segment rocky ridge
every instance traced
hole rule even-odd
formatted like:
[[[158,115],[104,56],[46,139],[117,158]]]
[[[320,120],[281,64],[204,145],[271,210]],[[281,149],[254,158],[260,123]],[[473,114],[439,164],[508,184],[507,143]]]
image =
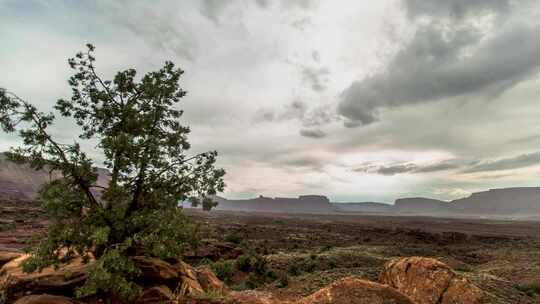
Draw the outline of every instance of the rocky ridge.
[[[270,293],[255,290],[231,291],[208,267],[193,267],[182,261],[170,262],[148,257],[136,257],[135,261],[142,273],[138,281],[144,289],[135,303],[143,304],[158,303],[227,304],[344,304],[348,303],[365,304],[479,304],[484,303],[484,293],[471,282],[457,274],[447,265],[435,259],[420,257],[399,258],[388,262],[380,274],[379,283],[353,277],[345,277],[305,297],[287,299],[279,298]],[[22,272],[20,265],[28,256],[21,253],[0,251],[0,303],[33,304],[48,303],[52,304],[91,303],[99,303],[107,299],[102,297],[81,299],[74,299],[74,290],[83,283],[86,278],[85,268],[93,262],[84,265],[79,258],[57,269],[49,268],[40,273],[27,274]],[[119,303],[113,299],[113,303]]]

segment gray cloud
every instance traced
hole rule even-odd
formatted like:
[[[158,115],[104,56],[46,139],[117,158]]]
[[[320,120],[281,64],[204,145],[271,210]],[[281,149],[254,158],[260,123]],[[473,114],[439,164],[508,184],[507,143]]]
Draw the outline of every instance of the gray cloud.
[[[306,28],[311,22],[310,18],[309,17],[305,17],[303,18],[297,19],[292,22],[291,25],[294,28],[300,31],[304,31]]]
[[[378,168],[377,167],[376,173],[383,175],[392,175],[411,172],[417,169],[417,166],[413,164],[401,164],[403,165],[386,166],[382,166]]]
[[[415,171],[415,173],[428,173],[432,172],[445,171],[454,169],[458,169],[460,166],[459,164],[451,162],[438,162],[440,163],[436,163],[422,166],[418,167]]]
[[[426,173],[453,170],[461,167],[458,163],[447,161],[441,161],[443,162],[431,163],[433,164],[420,165],[412,163],[407,163],[387,165],[378,165],[370,163],[365,163],[358,167],[352,170],[358,172],[369,173],[390,176],[398,174],[411,173],[409,174]]]
[[[320,61],[320,53],[318,51],[314,50],[313,52],[312,50],[312,58],[315,62],[319,63]]]
[[[317,138],[322,138],[326,137],[327,134],[323,131],[319,129],[303,129],[301,130],[300,131],[300,135],[306,137],[310,138],[314,138],[319,139]]]
[[[202,2],[202,6],[200,11],[202,15],[206,16],[208,18],[217,25],[219,24],[219,17],[223,11],[231,2],[230,0],[203,0]],[[260,4],[259,2],[256,3]]]
[[[443,21],[436,18],[426,23],[419,23],[417,31],[405,47],[398,52],[383,72],[352,83],[342,94],[338,109],[338,113],[351,120],[365,125],[378,121],[378,114],[381,109],[437,101],[442,99],[474,94],[492,98],[505,91],[538,72],[540,65],[540,41],[537,37],[540,27],[525,25],[501,26],[496,19],[493,29],[487,34],[485,25],[478,25],[468,16],[474,13],[475,17],[491,13],[499,17],[507,8],[502,1],[450,1],[453,5],[447,4],[440,8],[415,1],[409,1],[408,9],[412,11],[411,15],[415,17],[425,14],[441,14],[441,10],[454,10],[462,18]]]
[[[509,170],[514,169],[522,168],[536,165],[540,164],[540,152],[536,152],[532,153],[524,154],[513,157],[504,158],[496,160],[486,161],[477,162],[462,172],[466,173],[471,173],[491,171]]]
[[[444,161],[425,165],[421,165],[412,163],[406,163],[387,165],[380,165],[369,163],[365,163],[352,170],[352,171],[392,176],[393,175],[407,173],[413,174],[455,170],[460,169],[458,173],[477,173],[508,170],[524,168],[537,165],[540,165],[540,152],[533,152],[511,157],[492,160],[480,160],[468,161],[462,160]],[[488,178],[493,178],[493,173],[485,177]],[[508,174],[500,174],[501,177],[508,176]]]
[[[330,104],[316,106],[311,108],[304,102],[297,99],[278,110],[267,108],[262,108],[256,111],[251,122],[255,123],[270,122],[277,121],[277,122],[293,120],[297,120],[301,122],[302,126],[307,127],[319,127],[339,120],[339,118],[335,111],[335,108]]]
[[[328,78],[326,78],[330,73],[329,69],[325,67],[318,68],[303,66],[301,72],[303,81],[309,83],[310,87],[315,91],[320,92],[326,90],[326,83],[328,82]]]
[[[509,11],[510,7],[510,0],[453,0],[439,1],[405,0],[404,2],[409,18],[413,19],[419,17],[426,16],[451,17],[461,19],[472,13],[475,13],[479,11],[486,11],[490,12],[494,11],[498,13],[505,13]]]
[[[335,107],[329,104],[325,104],[327,105],[322,105],[314,107],[308,110],[302,118],[302,125],[306,127],[320,126],[328,124],[332,122],[340,120],[335,111]]]
[[[128,4],[121,1],[117,2],[104,2],[99,5],[86,3],[81,3],[86,11],[95,10],[100,18],[105,19],[97,22],[109,23],[114,26],[119,26],[129,31],[137,37],[143,39],[147,44],[156,48],[159,50],[172,53],[182,58],[192,61],[196,59],[197,55],[197,43],[196,34],[190,30],[190,27],[183,18],[178,18],[174,13],[181,8],[173,4],[168,10],[159,8],[153,9],[142,4]],[[170,20],[176,20],[172,24]],[[69,14],[74,13],[70,11]]]
[[[262,8],[268,8],[270,3],[269,4],[269,0],[256,0],[256,4]]]
[[[316,1],[312,0],[282,0],[281,5],[282,3],[282,7],[287,8],[297,8],[305,10],[307,10],[311,9],[315,7]]]

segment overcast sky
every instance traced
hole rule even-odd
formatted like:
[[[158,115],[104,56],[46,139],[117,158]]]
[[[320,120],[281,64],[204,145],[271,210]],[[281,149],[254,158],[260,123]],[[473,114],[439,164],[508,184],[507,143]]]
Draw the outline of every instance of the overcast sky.
[[[539,1],[472,0],[405,1],[309,0],[104,1],[40,1],[0,0],[0,84],[47,111],[59,97],[69,97],[67,58],[72,56],[88,42],[95,44],[98,70],[108,79],[118,70],[134,67],[141,73],[157,69],[167,60],[172,60],[186,72],[181,84],[188,93],[179,106],[185,110],[184,122],[192,127],[193,152],[217,149],[220,154],[219,164],[227,170],[225,197],[244,198],[261,194],[269,196],[296,196],[300,194],[325,194],[335,201],[374,201],[391,202],[398,197],[417,196],[451,199],[489,188],[519,186],[540,186],[540,7]],[[61,121],[54,130],[56,136],[70,142],[73,133],[67,121]],[[18,143],[16,138],[0,133],[0,151]],[[99,161],[101,156],[89,151]]]

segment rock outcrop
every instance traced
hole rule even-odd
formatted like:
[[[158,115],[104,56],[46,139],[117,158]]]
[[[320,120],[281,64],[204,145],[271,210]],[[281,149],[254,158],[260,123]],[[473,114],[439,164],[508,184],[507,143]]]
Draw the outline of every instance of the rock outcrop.
[[[203,267],[196,270],[196,276],[199,283],[204,290],[222,294],[227,293],[228,289],[226,285],[220,280],[217,277],[212,270],[208,267]]]
[[[414,304],[414,302],[407,296],[387,286],[373,282],[355,278],[347,277],[335,282],[307,297],[299,301],[298,304],[347,304],[351,303],[360,304]]]
[[[29,255],[10,252],[0,252],[0,261],[5,263],[0,269],[0,304],[3,298],[7,303],[32,304],[50,303],[55,304],[80,303],[69,297],[74,297],[76,288],[84,284],[87,278],[87,264],[83,263],[82,258],[76,258],[56,270],[52,267],[46,268],[39,272],[29,274],[22,271],[22,262],[27,259]],[[229,291],[225,284],[217,278],[215,274],[207,267],[197,269],[179,260],[174,264],[155,258],[138,256],[133,258],[134,262],[141,271],[140,275],[135,281],[142,287],[143,292],[135,303],[168,303],[179,298],[196,298],[202,294],[208,293],[226,295]]]
[[[30,291],[34,294],[41,294],[41,293],[72,296],[71,291],[84,283],[87,277],[86,269],[87,265],[82,263],[82,258],[77,258],[73,260],[68,264],[58,269],[51,267],[46,268],[39,272],[29,274],[22,271],[21,263],[29,257],[28,255],[22,255],[4,264],[0,270],[0,295],[9,300],[17,299],[26,294]]]
[[[379,277],[379,281],[405,294],[418,304],[476,304],[483,303],[483,292],[470,281],[454,272],[449,266],[433,258],[419,257],[411,257],[407,258],[400,258],[389,261],[385,266]]]
[[[160,303],[175,303],[180,300],[187,303],[208,304],[346,304],[476,304],[484,303],[484,293],[470,281],[454,272],[449,266],[433,258],[415,257],[394,259],[385,264],[379,278],[380,283],[349,277],[337,281],[304,298],[278,298],[271,293],[253,290],[237,292],[230,292],[226,285],[207,267],[195,268],[180,260],[172,260],[166,261],[155,258],[139,256],[132,258],[142,273],[136,281],[142,289],[142,295],[134,302],[139,304]],[[22,272],[21,264],[29,255],[7,252],[0,252],[0,261],[6,262],[0,269],[0,299],[7,303],[26,304],[70,304],[83,303],[74,299],[75,289],[83,284],[87,277],[87,266],[81,258],[76,258],[59,269],[47,268],[40,272],[29,274]]]
[[[0,254],[0,267],[4,266],[4,265],[13,260],[22,256],[23,254],[17,252],[11,251],[1,251]]]
[[[14,304],[76,304],[79,303],[69,298],[62,296],[43,294],[41,295],[31,295],[23,297],[16,301]]]
[[[136,304],[142,304],[163,303],[170,303],[174,300],[174,295],[170,289],[166,286],[162,285],[161,286],[157,286],[144,290],[141,296],[137,299]]]

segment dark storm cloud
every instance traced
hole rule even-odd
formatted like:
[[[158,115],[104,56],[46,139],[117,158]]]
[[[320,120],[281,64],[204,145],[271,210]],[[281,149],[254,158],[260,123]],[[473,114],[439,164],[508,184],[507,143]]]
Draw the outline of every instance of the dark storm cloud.
[[[478,173],[500,171],[517,169],[540,165],[540,152],[533,152],[511,157],[492,160],[476,160],[472,161],[460,160],[444,161],[425,165],[421,165],[412,163],[405,163],[386,165],[381,165],[369,163],[365,163],[352,170],[354,171],[373,174],[388,175],[388,176],[407,173],[411,174],[426,173],[455,170],[459,169],[458,173]],[[493,173],[485,177],[492,177]]]
[[[522,168],[536,165],[540,164],[540,152],[536,152],[532,153],[524,154],[512,157],[489,161],[478,162],[463,171],[465,173],[471,173],[491,171],[509,170],[514,169]]]
[[[317,138],[322,138],[326,137],[327,134],[323,131],[319,129],[303,129],[301,130],[300,131],[300,135],[305,137],[319,139]]]
[[[382,166],[378,168],[377,167],[376,173],[383,175],[392,175],[411,172],[415,170],[416,170],[417,166],[413,164],[401,164],[403,165],[386,166]]]
[[[366,163],[354,169],[353,171],[359,172],[376,174],[390,176],[398,174],[402,174],[407,173],[411,174],[424,173],[428,173],[453,170],[462,167],[458,164],[453,162],[448,161],[439,162],[425,165],[420,165],[412,163],[407,163],[387,165],[377,165],[370,163]]]
[[[496,19],[494,29],[487,35],[484,27],[475,24],[469,15],[490,14],[501,16],[509,9],[502,1],[450,1],[441,7],[416,1],[409,1],[407,7],[412,18],[424,15],[439,15],[446,10],[455,12],[459,18],[455,18],[442,22],[437,18],[420,24],[411,40],[397,53],[383,72],[352,83],[341,95],[338,112],[350,120],[365,125],[378,121],[378,112],[382,109],[429,102],[466,95],[493,97],[505,91],[538,72],[540,65],[540,41],[537,37],[540,28],[536,26],[520,25],[500,26],[501,17]]]
[[[458,169],[460,166],[459,164],[450,162],[439,162],[441,163],[436,163],[428,165],[418,167],[415,171],[415,173],[428,173],[432,172],[445,171],[454,169]]]

